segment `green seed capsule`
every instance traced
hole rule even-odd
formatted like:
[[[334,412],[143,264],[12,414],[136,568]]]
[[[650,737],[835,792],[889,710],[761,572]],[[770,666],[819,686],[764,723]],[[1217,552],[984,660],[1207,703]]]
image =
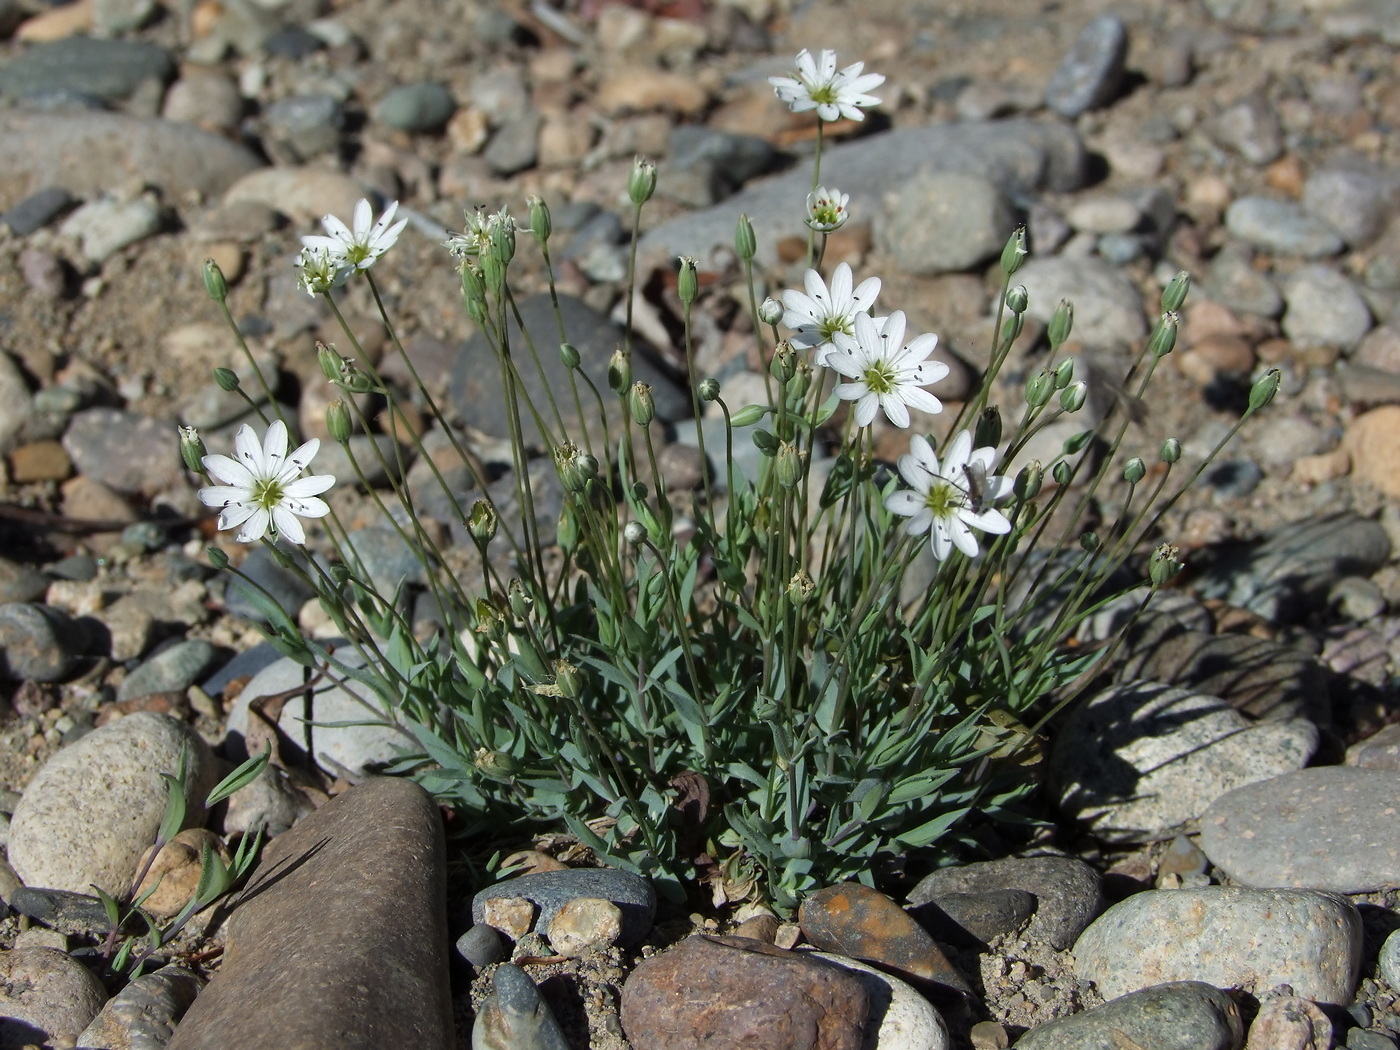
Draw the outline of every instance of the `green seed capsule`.
[[[736,252],[740,259],[746,261],[752,260],[756,254],[756,235],[749,217],[745,214],[741,214],[736,224],[735,242]]]

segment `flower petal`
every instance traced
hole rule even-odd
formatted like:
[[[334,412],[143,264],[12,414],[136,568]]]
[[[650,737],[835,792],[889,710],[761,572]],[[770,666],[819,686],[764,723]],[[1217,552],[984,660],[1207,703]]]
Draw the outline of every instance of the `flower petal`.
[[[301,524],[297,517],[282,505],[278,504],[272,508],[271,515],[273,526],[278,535],[295,544],[305,544],[305,534]]]

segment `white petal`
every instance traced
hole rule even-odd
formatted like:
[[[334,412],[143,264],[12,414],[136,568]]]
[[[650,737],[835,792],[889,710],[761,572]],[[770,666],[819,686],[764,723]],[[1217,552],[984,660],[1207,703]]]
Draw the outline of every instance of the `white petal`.
[[[952,549],[950,540],[941,520],[931,519],[932,526],[930,538],[932,548],[935,559],[942,561],[946,560]]]
[[[235,434],[234,444],[237,460],[256,478],[266,477],[266,462],[263,450],[251,426],[244,423]]]
[[[329,506],[322,500],[314,496],[306,498],[287,497],[284,502],[291,512],[301,517],[314,518],[325,517],[329,512]]]
[[[863,382],[837,384],[833,392],[839,399],[855,401],[866,395],[868,388]]]
[[[837,310],[848,311],[852,305],[851,298],[853,278],[850,266],[845,262],[841,262],[836,267],[833,273],[830,291],[833,305]]]
[[[905,516],[913,516],[926,506],[920,494],[911,490],[899,490],[888,494],[884,498],[884,505],[890,512]]]
[[[835,348],[835,344],[823,344],[834,348],[825,352],[825,361],[818,362],[849,378],[859,377],[863,368],[853,355]],[[838,398],[847,396],[840,394],[838,389]],[[851,399],[859,395],[851,394]]]
[[[286,458],[287,468],[293,471],[293,475],[305,469],[317,453],[320,445],[319,439],[313,438],[300,445],[291,455]]]
[[[877,277],[869,277],[854,289],[853,302],[856,309],[864,311],[870,307],[878,295],[881,287],[881,279]]]
[[[977,513],[964,509],[959,512],[959,517],[969,524],[986,532],[999,535],[1008,533],[1011,529],[1010,521],[1000,511],[989,508]]]
[[[353,244],[355,239],[353,233],[340,219],[333,215],[327,214],[322,217],[323,226],[337,246],[342,249]]]
[[[297,517],[280,504],[272,508],[271,515],[273,524],[276,532],[282,537],[296,544],[305,544],[305,534],[301,524]]]
[[[255,503],[234,503],[225,508],[218,518],[218,529],[227,530],[240,526],[255,514],[259,509]]]
[[[844,89],[852,94],[865,94],[884,83],[886,78],[884,74],[870,73],[869,74],[857,75],[845,81],[843,85]],[[848,68],[847,72],[858,68],[854,66]]]
[[[372,209],[369,201],[362,197],[355,206],[353,220],[353,232],[355,241],[362,244],[366,240],[371,228],[372,218]]]
[[[947,521],[947,526],[953,544],[963,553],[969,557],[975,557],[978,553],[978,546],[975,536],[962,520],[958,518],[952,518]]]
[[[820,119],[826,122],[833,122],[841,117],[841,112],[838,106],[832,103],[817,103],[815,107],[816,108]]]
[[[889,421],[900,428],[908,428],[910,419],[905,403],[897,395],[891,394],[879,397],[879,403]]]
[[[885,344],[895,351],[894,357],[898,358],[898,352],[901,347],[906,326],[906,316],[902,310],[896,310],[887,317],[881,333]]]
[[[818,74],[817,67],[809,51],[804,48],[798,54],[796,58],[796,64],[799,75],[809,82],[816,80]]]
[[[879,406],[879,398],[872,392],[864,395],[855,404],[855,419],[857,426],[864,427],[869,425],[874,419]]]
[[[937,397],[919,387],[904,387],[900,393],[905,403],[910,407],[929,414],[939,414],[942,410],[942,403]]]
[[[948,376],[951,370],[947,363],[934,361],[924,361],[914,367],[914,381],[921,386],[927,386],[940,381]]]
[[[287,428],[284,422],[278,418],[270,425],[263,443],[263,477],[274,477],[281,473],[286,454],[288,439]]]
[[[909,458],[920,468],[929,475],[934,476],[939,475],[940,471],[939,460],[928,440],[922,434],[916,434],[911,437]],[[909,481],[909,475],[903,471],[903,464],[905,457],[901,457],[901,472]],[[927,482],[921,488],[926,492],[928,487]]]
[[[253,542],[259,539],[266,533],[270,520],[269,512],[261,507],[256,507],[235,538],[239,542]]]
[[[256,480],[253,474],[242,464],[226,456],[219,454],[210,454],[202,458],[202,464],[214,480],[237,488],[250,489]]]
[[[821,83],[829,83],[836,74],[836,55],[834,50],[828,49],[823,49],[820,54],[819,63],[819,75]]]
[[[316,495],[329,489],[335,484],[335,476],[327,475],[317,475],[301,478],[284,484],[283,491],[287,497],[299,499]]]
[[[786,310],[782,323],[791,328],[796,328],[803,324],[816,324],[825,311],[812,297],[795,290],[785,290],[782,294],[782,300]]]
[[[962,429],[944,451],[943,476],[952,478],[959,475],[963,468],[967,464],[972,444],[972,436],[970,431]]]

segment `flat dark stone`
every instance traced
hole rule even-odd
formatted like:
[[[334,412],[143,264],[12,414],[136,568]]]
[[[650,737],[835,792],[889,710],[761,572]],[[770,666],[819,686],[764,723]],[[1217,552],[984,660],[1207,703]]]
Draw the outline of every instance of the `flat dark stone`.
[[[40,229],[73,203],[74,199],[71,193],[62,187],[54,186],[42,189],[20,201],[0,216],[0,223],[6,224],[15,235],[24,236]]]
[[[103,905],[97,897],[63,890],[20,886],[14,890],[7,902],[14,911],[44,925],[68,934],[107,930],[108,920]]]
[[[0,93],[15,98],[40,95],[55,90],[88,94],[107,101],[116,101],[129,97],[143,80],[154,79],[165,82],[173,77],[176,67],[174,56],[167,49],[147,42],[122,40],[105,40],[75,36],[38,45],[0,66]]]
[[[435,803],[420,787],[406,780],[375,777],[342,794],[268,844],[231,917],[223,965],[180,1024],[167,1050],[226,1050],[230,1047],[286,1047],[300,1050],[448,1050],[456,1046],[449,984],[443,831]]]
[[[473,897],[472,914],[474,924],[482,922],[485,916],[484,908],[487,901],[498,898],[518,898],[531,901],[540,909],[534,928],[546,931],[560,909],[570,901],[581,898],[596,898],[609,901],[618,907],[622,916],[622,931],[618,943],[624,947],[638,944],[651,931],[656,907],[655,890],[647,879],[619,869],[597,868],[573,868],[559,871],[542,872],[509,879],[481,890]]]

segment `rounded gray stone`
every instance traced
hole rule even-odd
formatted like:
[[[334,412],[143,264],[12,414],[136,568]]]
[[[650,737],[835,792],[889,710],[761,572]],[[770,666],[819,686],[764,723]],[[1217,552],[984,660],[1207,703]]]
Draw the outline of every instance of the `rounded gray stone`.
[[[429,82],[402,85],[387,92],[374,109],[375,120],[394,128],[412,132],[425,132],[439,130],[454,113],[457,105],[449,90],[441,84]]]
[[[21,433],[34,414],[34,400],[24,376],[14,361],[7,353],[0,351],[0,451],[7,449]]]
[[[1059,734],[1048,765],[1052,791],[1063,813],[1083,823],[1098,839],[1119,843],[1145,842],[1174,833],[1201,815],[1212,802],[1231,789],[1302,768],[1318,745],[1317,727],[1302,718],[1253,724],[1219,697],[1143,680],[1112,686],[1072,712]]]
[[[176,773],[183,749],[188,767],[187,824],[193,826],[203,818],[203,801],[218,779],[218,766],[205,742],[192,728],[167,715],[141,711],[105,724],[59,751],[42,766],[28,785],[12,818],[9,846],[10,864],[27,885],[90,893],[94,884],[115,895],[127,891],[142,854],[153,843],[165,811],[168,788],[160,773]]]
[[[821,951],[807,952],[802,953],[823,960],[844,970],[856,978],[866,991],[871,1006],[865,1045],[881,1050],[948,1050],[952,1043],[950,1034],[942,1016],[928,999],[907,982],[865,963],[839,955]]]
[[[322,94],[288,96],[269,105],[265,111],[269,136],[293,155],[292,160],[303,161],[322,153],[336,149],[340,145],[344,118],[343,106],[336,98]]]
[[[309,700],[303,691],[284,704],[277,726],[293,746],[308,754],[329,773],[338,775],[347,770],[352,776],[365,776],[394,762],[417,744],[410,732],[393,722],[373,693],[361,683],[349,682],[343,686],[322,678],[314,683]],[[238,762],[247,757],[246,742],[249,720],[249,706],[257,697],[281,694],[304,686],[306,668],[285,657],[263,669],[245,685],[228,717],[226,748],[230,758]],[[349,667],[359,667],[363,663],[358,654],[348,647],[335,655]]]
[[[11,1046],[45,1044],[76,1045],[76,1038],[98,1012],[108,997],[100,980],[82,964],[65,953],[52,948],[35,947],[0,952],[0,1044]]]
[[[47,575],[29,566],[0,557],[0,603],[29,602],[41,598],[46,592],[51,580]]]
[[[1232,242],[1216,254],[1210,265],[1205,289],[1210,297],[1233,310],[1273,318],[1282,313],[1284,302],[1283,297],[1276,284],[1265,274],[1255,269],[1252,263],[1253,252],[1245,246]]]
[[[1165,983],[1124,995],[1094,1009],[1054,1020],[1034,1028],[1017,1041],[1016,1050],[1105,1050],[1131,1047],[1135,1050],[1236,1050],[1241,1044],[1245,1030],[1238,1008],[1226,992],[1198,980]]]
[[[79,35],[47,43],[38,44],[0,66],[0,94],[15,99],[45,95],[57,91],[82,94],[113,102],[128,98],[146,80],[169,81],[177,66],[171,52],[152,43],[128,40],[102,40]]]
[[[482,968],[500,962],[505,956],[506,952],[500,935],[492,926],[477,923],[470,928],[457,939],[455,947],[460,956],[475,967]]]
[[[1103,902],[1099,876],[1093,868],[1077,858],[1058,856],[1036,856],[1023,858],[1015,857],[939,869],[924,877],[908,895],[910,905],[917,908],[950,894],[983,894],[1005,890],[1017,890],[1029,893],[1035,898],[1035,913],[1027,930],[1028,937],[1045,941],[1058,950],[1069,948],[1102,908]]]
[[[1400,930],[1395,930],[1388,935],[1382,945],[1378,960],[1378,967],[1380,975],[1391,988],[1400,988]]]
[[[79,471],[124,494],[140,493],[153,495],[175,485],[183,485],[183,467],[171,423],[113,408],[98,407],[82,411],[74,415],[62,440],[65,449]]]
[[[214,645],[201,639],[188,639],[164,649],[150,657],[134,670],[118,687],[118,701],[124,701],[160,692],[181,691],[193,684],[211,667],[219,653]]]
[[[542,114],[530,112],[510,120],[497,130],[483,152],[483,158],[493,173],[503,177],[512,175],[534,166],[538,158],[539,135],[543,120]]]
[[[1028,315],[1047,323],[1061,300],[1072,301],[1074,309],[1072,338],[1090,347],[1102,347],[1135,343],[1147,335],[1141,294],[1130,278],[1117,267],[1101,258],[1062,257],[1032,258],[1017,272],[1015,280],[1025,286],[1029,294]]]
[[[46,605],[29,603],[11,603],[0,607],[0,679],[32,680],[42,682],[53,682],[65,680],[74,671],[84,633],[60,610]]]
[[[1342,238],[1327,222],[1306,213],[1297,203],[1261,197],[1242,197],[1230,204],[1225,213],[1225,224],[1229,233],[1257,247],[1276,254],[1312,258],[1320,258],[1338,254],[1345,247]]]
[[[1263,782],[1243,786],[1217,798],[1201,818],[1201,849],[1237,881],[1256,886],[1291,886],[1350,893],[1366,892],[1400,885],[1400,773],[1389,770],[1336,766],[1303,769]]]
[[[498,898],[518,898],[532,901],[539,909],[535,924],[537,930],[547,930],[562,906],[574,899],[589,897],[610,901],[622,912],[622,931],[617,944],[626,947],[635,946],[651,931],[656,906],[655,892],[650,882],[642,877],[623,870],[602,868],[572,868],[564,870],[536,873],[506,880],[481,890],[474,895],[472,905],[473,923],[484,921],[484,908],[487,901]]]
[[[1267,100],[1256,95],[1233,105],[1220,112],[1208,125],[1210,132],[1219,144],[1236,152],[1247,162],[1256,166],[1263,166],[1277,159],[1283,152],[1284,138],[1277,114]]]
[[[1291,985],[1296,994],[1322,1003],[1339,1004],[1350,1002],[1359,977],[1362,946],[1362,920],[1354,905],[1343,896],[1313,891],[1214,886],[1205,888],[1145,891],[1134,895],[1107,910],[1078,938],[1073,954],[1076,975],[1094,982],[1103,996],[1110,999],[1170,981],[1202,981],[1220,988],[1238,987],[1257,996],[1281,984]]]
[[[1115,15],[1101,15],[1089,23],[1082,31],[1054,74],[1046,90],[1045,104],[1063,116],[1072,119],[1111,100],[1121,83],[1128,46],[1128,34],[1123,22]]]
[[[108,1001],[97,1016],[78,1038],[78,1046],[124,1048],[131,1050],[154,1050],[168,1044],[178,1022],[198,994],[203,983],[195,973],[177,964],[171,964],[135,979]]]
[[[1394,210],[1394,202],[1383,181],[1371,173],[1337,168],[1325,168],[1312,173],[1304,184],[1302,202],[1305,211],[1328,223],[1350,247],[1362,247],[1374,241],[1381,233]]]
[[[1324,265],[1311,265],[1298,270],[1289,281],[1285,292],[1286,310],[1281,322],[1284,334],[1299,348],[1335,347],[1345,351],[1355,348],[1372,326],[1372,316],[1366,301],[1352,281],[1332,268]]]
[[[84,256],[91,262],[101,263],[123,248],[149,238],[160,231],[162,224],[161,208],[147,195],[128,201],[119,201],[103,197],[83,205],[69,215],[60,228],[61,235],[79,240]]]
[[[900,186],[888,211],[883,229],[883,241],[903,271],[920,276],[973,269],[998,256],[1017,222],[1011,204],[995,185],[980,177],[954,172],[932,172],[917,175]]]

